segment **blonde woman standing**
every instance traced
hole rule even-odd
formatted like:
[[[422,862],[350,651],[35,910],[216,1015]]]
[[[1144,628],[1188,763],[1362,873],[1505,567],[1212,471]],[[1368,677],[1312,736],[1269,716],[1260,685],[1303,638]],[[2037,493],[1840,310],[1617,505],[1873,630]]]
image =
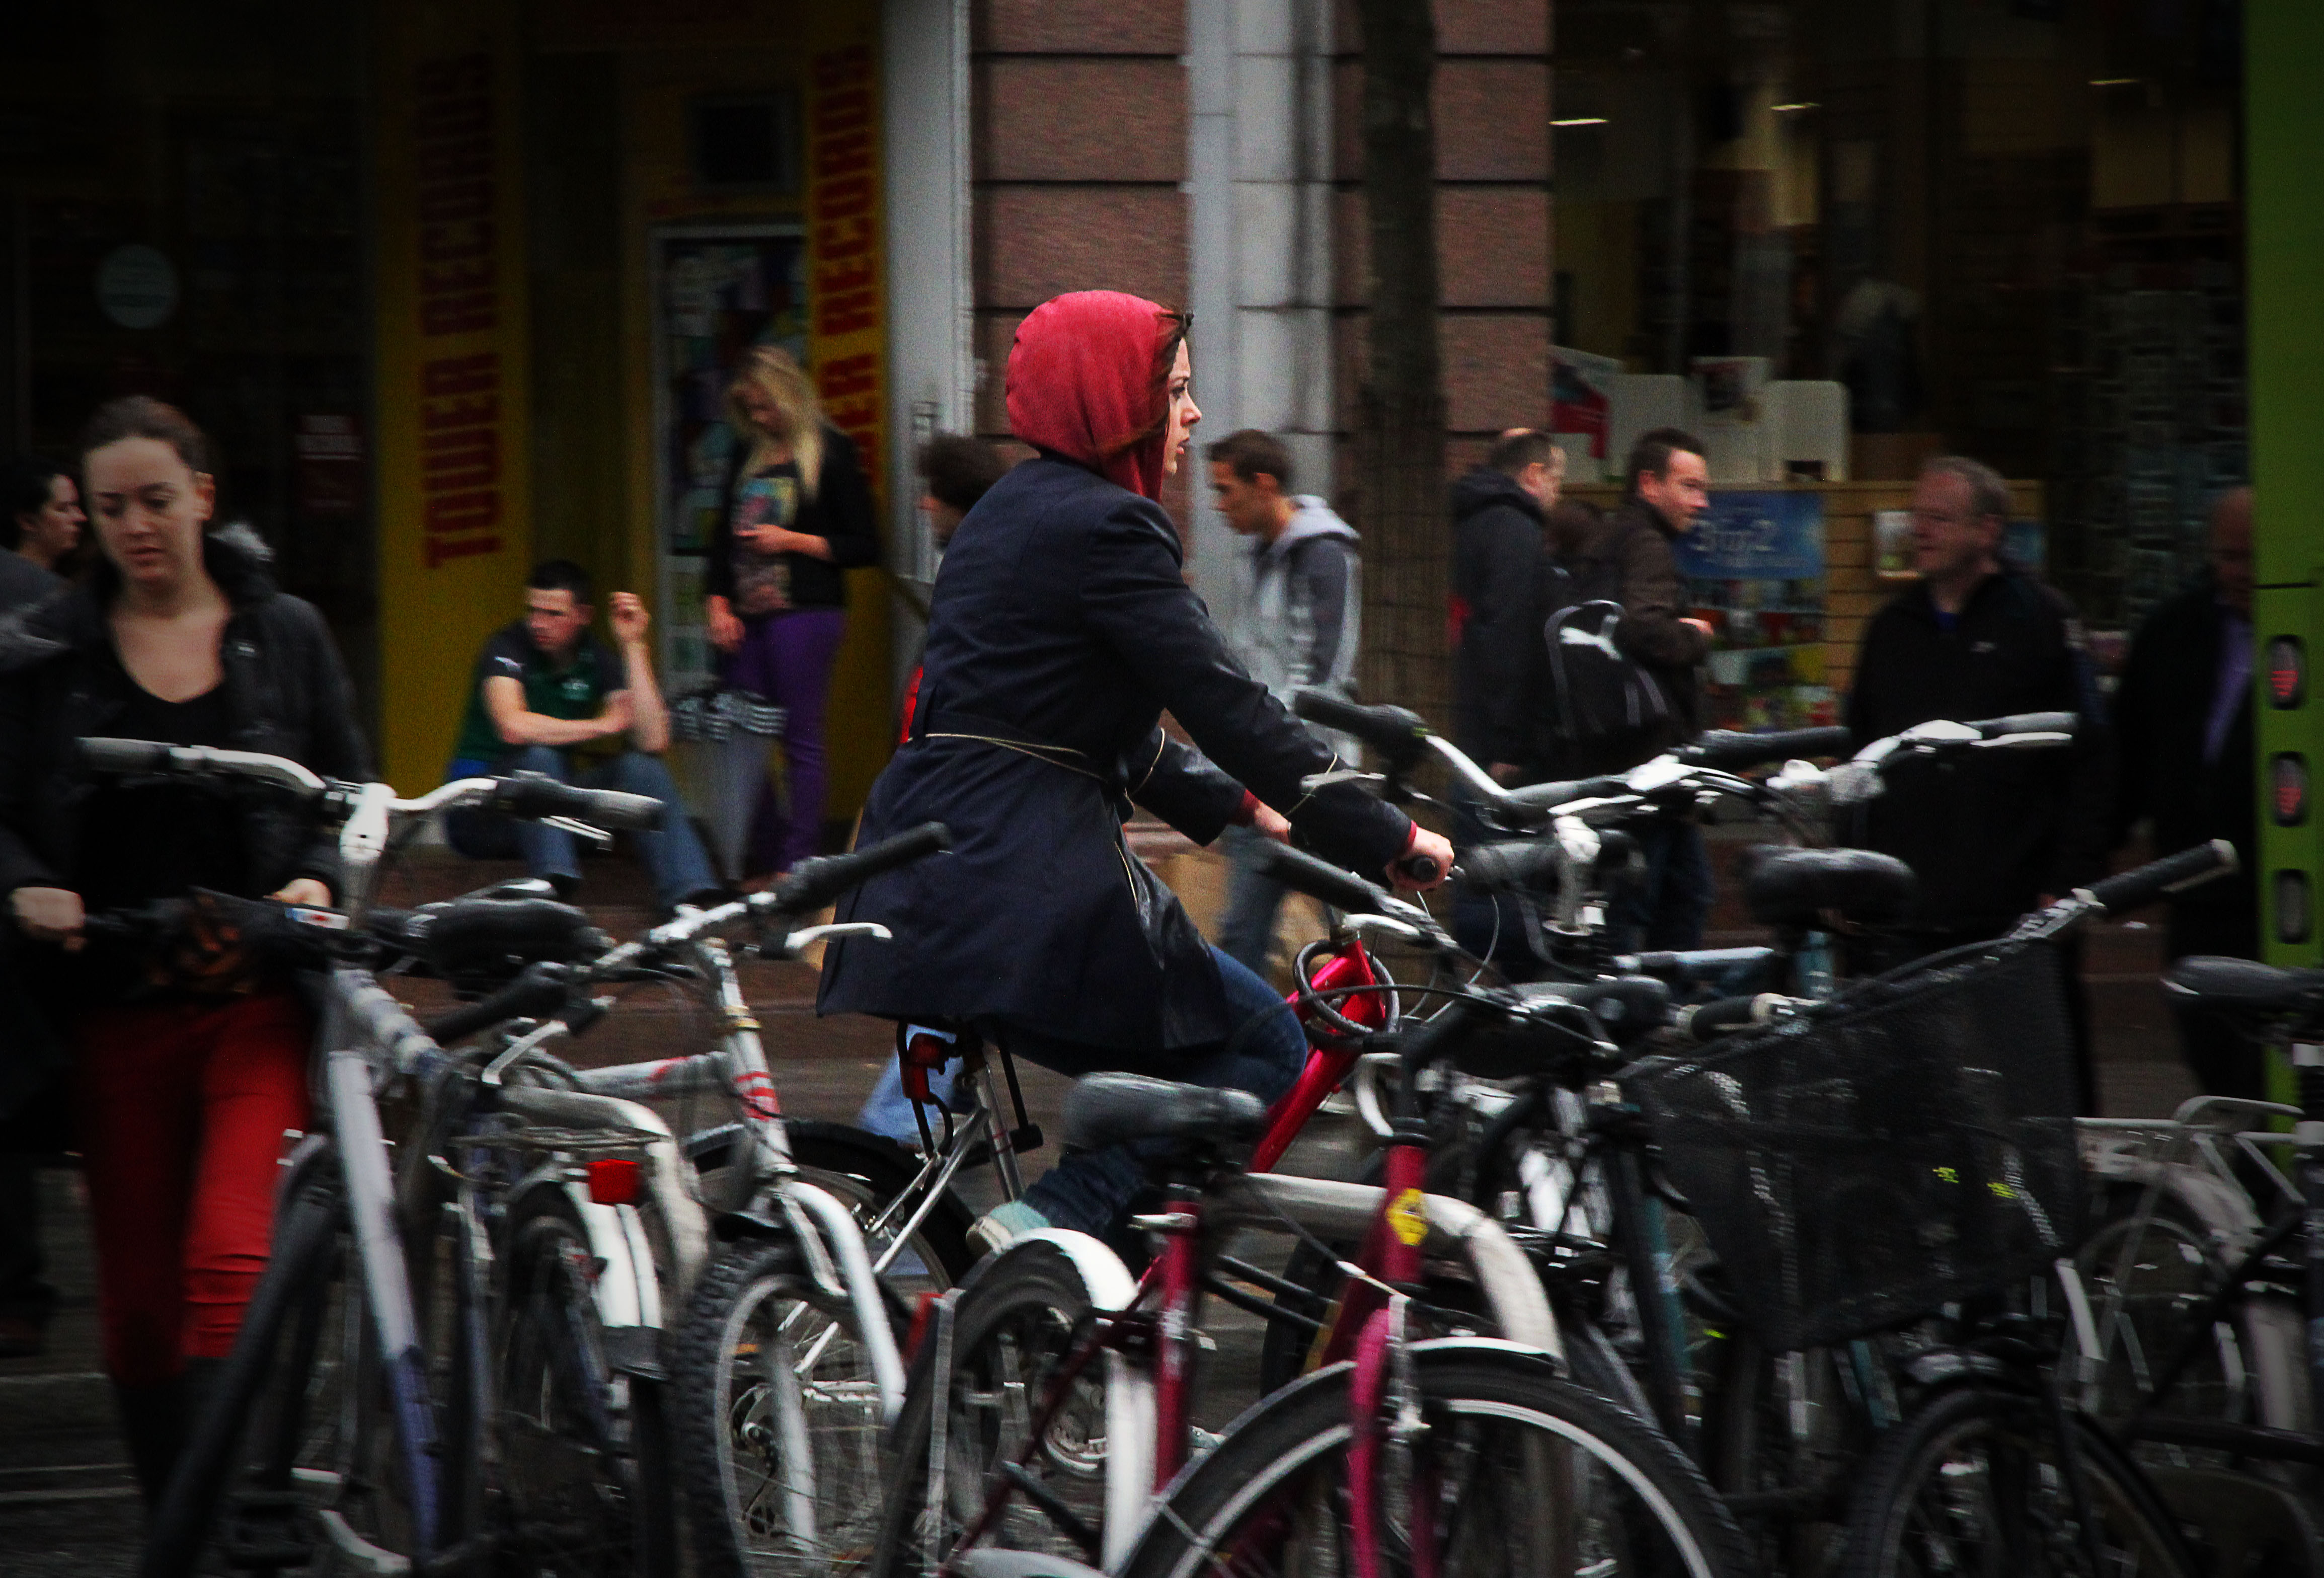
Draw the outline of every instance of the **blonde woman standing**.
[[[761,798],[745,862],[745,877],[781,872],[816,851],[826,791],[825,719],[832,668],[844,631],[844,569],[876,564],[880,554],[869,493],[853,443],[825,421],[812,383],[795,360],[778,347],[761,346],[745,354],[728,389],[728,419],[738,441],[706,571],[709,640],[724,657],[720,678],[727,685],[755,692],[785,709],[786,791],[779,805],[770,794]]]

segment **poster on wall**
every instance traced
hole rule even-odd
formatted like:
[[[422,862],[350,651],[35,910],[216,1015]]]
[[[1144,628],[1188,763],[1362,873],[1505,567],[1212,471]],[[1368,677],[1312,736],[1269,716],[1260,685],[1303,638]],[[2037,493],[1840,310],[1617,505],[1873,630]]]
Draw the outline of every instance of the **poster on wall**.
[[[805,363],[809,359],[806,243],[797,226],[758,226],[664,227],[653,235],[656,495],[661,560],[659,623],[666,687],[676,695],[709,678],[711,662],[704,629],[703,581],[706,558],[738,441],[725,417],[725,392],[737,361],[752,346],[771,343]]]
[[[1837,722],[1836,700],[1825,680],[1823,640],[1824,522],[1821,494],[1812,491],[1791,492],[1715,492],[1690,531],[1673,544],[1679,568],[1688,581],[1691,612],[1713,628],[1713,649],[1707,666],[1705,726],[1736,729],[1769,729],[1815,726]]]

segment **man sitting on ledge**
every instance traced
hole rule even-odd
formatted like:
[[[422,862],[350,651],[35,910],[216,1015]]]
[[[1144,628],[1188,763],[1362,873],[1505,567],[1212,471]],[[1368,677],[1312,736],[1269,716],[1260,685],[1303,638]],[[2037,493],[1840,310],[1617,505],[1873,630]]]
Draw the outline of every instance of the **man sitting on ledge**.
[[[608,620],[621,653],[618,661],[589,632],[594,615],[589,573],[570,560],[540,563],[527,579],[525,617],[495,632],[483,649],[447,778],[533,771],[586,787],[651,796],[665,807],[660,828],[632,835],[663,909],[713,901],[719,892],[716,880],[659,754],[669,742],[669,715],[655,678],[647,641],[650,617],[637,595],[613,593]],[[473,859],[523,858],[530,872],[567,897],[580,881],[574,836],[557,828],[471,809],[450,813],[447,831],[454,849]],[[575,776],[575,750],[623,736],[628,746],[618,755]]]

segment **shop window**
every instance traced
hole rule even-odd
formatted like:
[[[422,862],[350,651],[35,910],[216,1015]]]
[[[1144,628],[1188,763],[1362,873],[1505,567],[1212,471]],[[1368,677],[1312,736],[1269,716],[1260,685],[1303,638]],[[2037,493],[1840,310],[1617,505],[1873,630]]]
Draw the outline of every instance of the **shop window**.
[[[796,97],[785,91],[753,95],[697,97],[689,106],[690,150],[695,183],[705,189],[727,191],[790,192],[798,189],[798,168]]]

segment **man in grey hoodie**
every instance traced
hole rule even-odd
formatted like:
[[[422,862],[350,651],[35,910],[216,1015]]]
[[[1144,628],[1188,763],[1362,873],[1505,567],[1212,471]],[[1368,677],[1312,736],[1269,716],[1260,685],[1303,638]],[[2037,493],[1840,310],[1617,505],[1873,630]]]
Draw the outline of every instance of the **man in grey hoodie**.
[[[1293,462],[1280,440],[1259,429],[1241,429],[1207,447],[1214,505],[1236,533],[1253,540],[1249,559],[1238,578],[1237,601],[1223,622],[1231,647],[1250,673],[1286,705],[1300,689],[1315,688],[1347,697],[1360,634],[1360,588],[1356,532],[1317,495],[1293,495]],[[1229,826],[1220,842],[1231,861],[1226,909],[1217,942],[1221,949],[1265,977],[1276,918],[1286,889],[1256,870],[1259,849],[1274,833],[1263,821],[1248,827]],[[1351,742],[1327,734],[1323,736],[1351,763],[1357,758]]]

